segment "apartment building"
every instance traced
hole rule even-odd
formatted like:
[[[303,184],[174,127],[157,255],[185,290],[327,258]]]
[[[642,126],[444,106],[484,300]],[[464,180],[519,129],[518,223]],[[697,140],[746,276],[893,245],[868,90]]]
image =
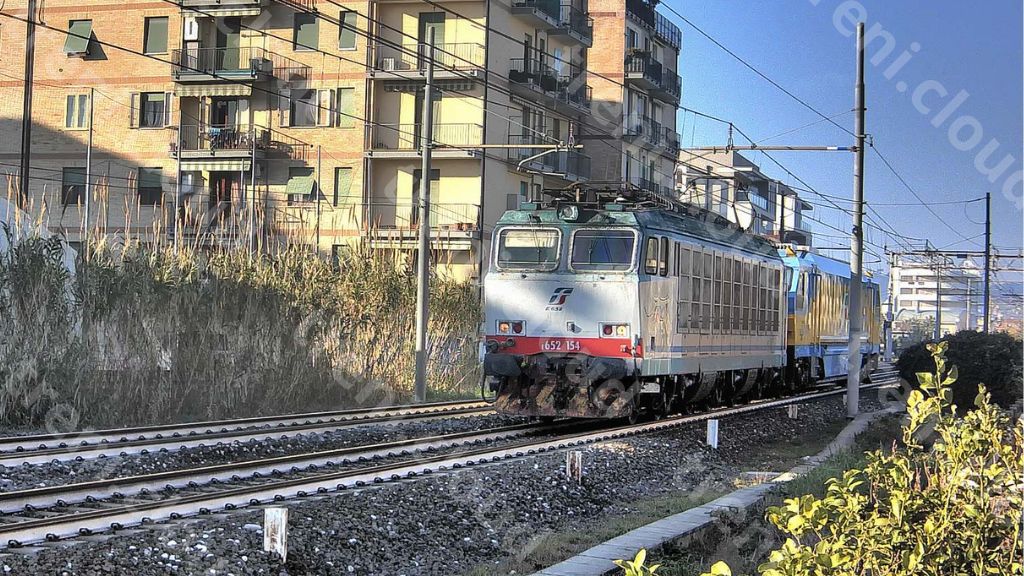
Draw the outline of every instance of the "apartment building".
[[[679,138],[676,131],[676,120],[681,94],[681,79],[677,71],[682,35],[681,30],[656,10],[656,3],[642,0],[588,0],[590,14],[594,22],[595,37],[599,39],[589,53],[590,83],[594,89],[590,125],[595,134],[614,134],[617,138],[587,145],[595,167],[592,177],[595,182],[613,186],[621,182],[632,188],[668,195],[672,192],[674,167],[679,150]]]
[[[681,151],[675,173],[675,195],[681,200],[722,216],[751,232],[783,242],[811,246],[812,234],[804,224],[803,213],[812,210],[813,206],[799,197],[798,193],[787,185],[764,174],[758,165],[734,150],[711,152]]]
[[[489,232],[502,212],[543,191],[591,181],[594,153],[622,168],[612,181],[650,182],[654,156],[668,157],[651,132],[633,143],[584,138],[607,128],[585,123],[597,106],[589,56],[599,29],[584,0],[445,1],[197,0],[102,2],[49,0],[36,35],[31,169],[27,197],[30,210],[50,228],[76,242],[84,231],[86,175],[92,189],[88,227],[112,238],[156,238],[230,247],[262,248],[290,241],[316,245],[323,254],[360,242],[411,261],[417,241],[425,73],[431,57],[425,40],[434,31],[433,159],[430,179],[433,256],[446,273],[469,279],[484,271]],[[621,119],[634,110],[652,126],[654,103],[635,109],[630,98],[673,100],[676,104],[660,106],[659,135],[673,131],[679,78],[673,95],[662,94],[648,76],[622,83],[630,46],[648,46],[648,61],[674,63],[679,49],[665,50],[670,24],[656,19],[649,4],[620,5],[601,14],[602,29],[620,50],[607,66],[620,70],[617,91],[602,91],[603,107],[619,105]],[[20,134],[25,25],[4,21],[4,56],[0,58],[0,118],[6,135]],[[21,142],[12,136],[0,142],[0,165],[16,185]],[[7,4],[4,11],[25,18],[26,0]],[[583,150],[539,147],[583,142]],[[645,40],[629,40],[631,29],[642,30]]]
[[[902,256],[896,260],[890,270],[892,309],[897,331],[902,322],[914,318],[929,318],[933,323],[937,309],[941,309],[940,322],[942,335],[968,329],[979,329],[982,323],[983,307],[983,273],[973,262],[967,260],[955,265],[950,262],[938,262],[915,257]]]

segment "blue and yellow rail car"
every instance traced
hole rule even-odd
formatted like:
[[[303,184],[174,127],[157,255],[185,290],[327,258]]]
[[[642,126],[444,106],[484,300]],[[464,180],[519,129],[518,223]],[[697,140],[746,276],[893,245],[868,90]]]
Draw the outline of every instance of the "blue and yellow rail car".
[[[829,258],[803,249],[785,246],[780,249],[780,255],[791,272],[789,276],[787,342],[788,365],[793,379],[802,383],[837,378],[847,373],[848,353],[850,267],[848,263]],[[863,280],[862,299],[863,326],[868,338],[861,345],[862,361],[862,373],[868,373],[877,367],[881,343],[881,320],[879,284],[866,275]]]

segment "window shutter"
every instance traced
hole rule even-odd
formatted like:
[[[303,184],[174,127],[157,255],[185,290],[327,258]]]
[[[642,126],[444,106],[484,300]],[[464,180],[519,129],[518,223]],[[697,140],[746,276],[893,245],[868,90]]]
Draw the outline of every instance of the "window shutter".
[[[290,126],[290,115],[291,89],[282,89],[280,92],[278,97],[279,101],[280,123],[281,128]]]
[[[354,128],[356,124],[356,120],[354,112],[354,88],[350,87],[338,88],[337,95],[338,120],[337,125],[342,128]]]
[[[351,50],[356,48],[357,20],[357,13],[352,11],[347,11],[341,13],[341,28],[339,38],[339,49],[346,50]]]
[[[334,200],[333,205],[336,207],[352,203],[350,196],[352,183],[352,167],[337,167],[335,173],[335,183]]]
[[[130,128],[138,128],[140,119],[140,93],[136,92],[131,93],[130,106]]]
[[[165,93],[164,116],[164,126],[168,127],[173,125],[173,112],[174,94],[170,92]]]

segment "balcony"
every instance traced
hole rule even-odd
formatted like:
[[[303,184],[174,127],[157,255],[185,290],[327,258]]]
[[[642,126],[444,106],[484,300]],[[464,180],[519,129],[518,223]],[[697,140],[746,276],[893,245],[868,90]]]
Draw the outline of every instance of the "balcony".
[[[573,6],[569,3],[563,3],[560,7],[560,17],[558,27],[550,31],[550,35],[560,35],[574,39],[584,46],[591,47],[593,42],[593,19],[581,10]]]
[[[400,45],[380,40],[374,45],[373,66],[369,73],[370,76],[385,79],[425,79],[428,57],[428,45],[423,43]],[[468,76],[482,77],[486,62],[484,46],[476,43],[444,43],[435,46],[435,78],[444,79],[464,79]]]
[[[681,40],[682,34],[680,29],[663,15],[655,11],[655,23],[654,28],[656,37],[678,52],[681,46]]]
[[[307,160],[308,146],[292,138],[279,134],[275,134],[263,126],[249,125],[182,125],[179,129],[179,139],[170,143],[169,151],[171,157],[178,157],[179,153],[183,162],[187,160],[199,161],[194,169],[205,169],[206,165],[217,167],[200,161],[218,160],[228,164],[234,160],[234,164],[244,169],[249,168],[245,163],[253,159],[277,158],[299,160]]]
[[[651,29],[655,29],[657,24],[656,19],[656,11],[653,5],[644,0],[626,0],[626,11],[629,18]]]
[[[561,17],[561,9],[559,0],[513,0],[511,11],[513,15],[520,16],[536,28],[547,30],[556,28],[560,25]]]
[[[193,9],[198,16],[254,16],[259,15],[264,7],[268,4],[268,0],[177,0],[176,3],[184,10]],[[313,12],[316,8],[316,0],[272,0],[276,3],[306,12]]]
[[[543,173],[547,175],[558,176],[570,181],[576,182],[589,180],[591,173],[591,158],[575,150],[552,151],[522,164],[524,170]],[[517,166],[526,159],[546,151],[532,146],[537,145],[551,145],[553,140],[543,138],[539,135],[531,134],[510,134],[507,141],[511,145],[522,145],[522,148],[507,148],[508,161]]]
[[[649,117],[640,117],[635,114],[627,118],[623,131],[623,139],[629,141],[636,141],[641,140],[652,145],[660,145],[665,134],[665,131],[660,123],[655,121]]]
[[[625,55],[625,78],[640,88],[646,90],[654,90],[660,87],[663,69],[661,63],[654,59],[649,51],[632,50]]]
[[[652,95],[661,100],[676,105],[679,103],[681,94],[681,79],[677,73],[671,70],[663,69],[661,78],[656,87],[651,90]]]
[[[584,71],[574,65],[562,66],[564,74],[537,59],[529,58],[513,58],[510,65],[509,78],[511,89],[516,94],[567,115],[577,114],[582,111],[586,113],[590,111],[592,88],[586,84]]]
[[[308,80],[309,74],[309,67],[291,59],[257,47],[239,47],[237,48],[208,48],[176,49],[172,51],[172,75],[178,83],[203,83],[231,81],[255,82],[268,80],[272,78],[287,82]]]
[[[421,124],[374,124],[369,126],[371,147],[366,155],[378,158],[405,158],[419,156],[422,143]],[[432,157],[437,158],[475,158],[480,156],[480,146],[483,142],[483,128],[481,124],[463,123],[435,123],[434,128]]]
[[[411,200],[406,202],[386,201],[371,201],[366,205],[367,227],[366,233],[371,239],[371,245],[377,248],[415,248],[420,223],[418,206],[414,206]],[[478,205],[469,204],[431,202],[429,221],[432,242],[447,248],[469,250],[472,246],[472,241],[480,239],[480,209]]]

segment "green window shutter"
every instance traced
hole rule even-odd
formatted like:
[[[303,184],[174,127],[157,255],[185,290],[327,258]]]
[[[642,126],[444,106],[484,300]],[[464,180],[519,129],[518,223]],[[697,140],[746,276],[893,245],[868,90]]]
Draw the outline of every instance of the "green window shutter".
[[[168,17],[152,17],[145,19],[144,40],[144,53],[149,54],[159,54],[167,52],[168,44]]]
[[[357,26],[357,13],[353,11],[346,11],[341,13],[341,24],[339,36],[339,49],[346,50],[352,50],[356,48]]]
[[[304,13],[294,13],[293,34],[294,51],[304,51],[315,50],[318,48],[319,28],[319,20],[316,14]]]
[[[141,103],[140,93],[136,92],[131,94],[130,103],[130,128],[139,128],[141,113],[140,109]]]
[[[352,203],[351,192],[353,172],[352,168],[348,167],[337,167],[335,170],[335,186],[333,204],[336,207]]]
[[[92,34],[92,20],[71,20],[69,23],[69,29],[63,51],[65,54],[70,55],[82,56],[87,55]]]
[[[354,92],[354,88],[350,87],[338,88],[337,95],[337,99],[339,114],[338,126],[342,128],[354,128],[356,125],[356,120]]]

